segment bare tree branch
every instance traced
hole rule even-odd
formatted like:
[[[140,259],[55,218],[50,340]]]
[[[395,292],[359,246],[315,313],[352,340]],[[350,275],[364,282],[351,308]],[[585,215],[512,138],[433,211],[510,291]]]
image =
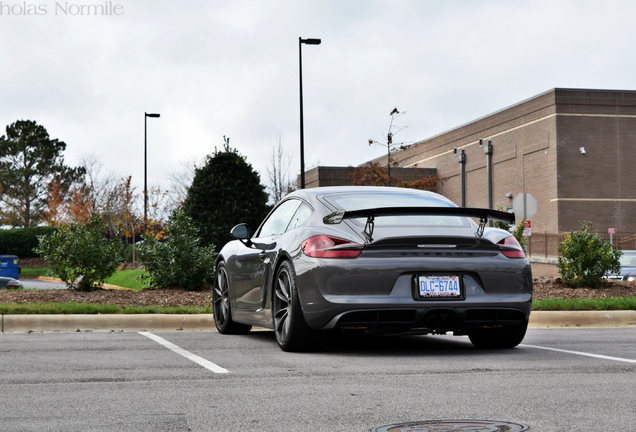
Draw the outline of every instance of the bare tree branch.
[[[282,134],[278,134],[278,142],[272,148],[271,158],[267,166],[267,175],[269,182],[267,190],[274,203],[279,201],[290,192],[296,189],[295,184],[290,179],[290,174],[289,174],[292,156],[285,153],[283,146]]]

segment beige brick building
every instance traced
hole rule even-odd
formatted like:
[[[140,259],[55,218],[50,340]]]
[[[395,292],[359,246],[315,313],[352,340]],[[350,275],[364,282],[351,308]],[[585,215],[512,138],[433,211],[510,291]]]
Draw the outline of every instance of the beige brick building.
[[[465,155],[465,205],[473,207],[488,207],[487,158],[484,149],[489,140],[492,144],[492,205],[507,208],[520,193],[530,193],[537,200],[537,213],[532,218],[532,233],[562,233],[577,229],[581,220],[592,221],[594,231],[607,232],[608,227],[615,227],[618,232],[636,232],[636,91],[581,90],[577,89],[554,89],[431,138],[420,141],[394,155],[400,167],[434,168],[438,174],[449,179],[437,191],[457,203],[461,204],[461,182],[459,157],[463,151]],[[375,160],[386,164],[385,157]],[[480,138],[484,145],[480,147]]]

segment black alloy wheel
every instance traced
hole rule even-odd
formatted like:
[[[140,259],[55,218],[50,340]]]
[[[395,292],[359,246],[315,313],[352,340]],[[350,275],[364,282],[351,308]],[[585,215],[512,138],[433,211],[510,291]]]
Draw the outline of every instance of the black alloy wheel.
[[[468,335],[471,342],[476,348],[493,349],[506,349],[513,348],[520,344],[524,338],[528,324],[527,320],[524,324],[499,328],[480,329],[472,332]]]
[[[223,334],[247,334],[251,329],[251,325],[237,323],[232,320],[231,313],[231,307],[229,295],[228,275],[224,263],[218,263],[213,285],[213,309],[215,325],[219,332]]]
[[[281,349],[288,352],[309,351],[316,351],[324,348],[325,335],[310,328],[306,323],[303,316],[295,280],[295,274],[293,267],[289,261],[283,261],[278,269],[274,282],[273,305],[273,313],[274,327],[276,339]]]

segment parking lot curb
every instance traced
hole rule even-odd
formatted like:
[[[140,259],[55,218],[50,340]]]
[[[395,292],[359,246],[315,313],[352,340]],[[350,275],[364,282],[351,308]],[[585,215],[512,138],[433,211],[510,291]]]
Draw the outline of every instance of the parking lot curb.
[[[590,327],[602,328],[605,327],[636,327],[636,311],[630,310],[617,310],[613,311],[535,311],[531,312],[529,323],[529,328],[567,328]]]
[[[41,276],[23,276],[19,279],[28,280],[38,280],[42,281],[47,282],[66,283],[60,279],[55,277]],[[131,288],[122,287],[117,285],[107,284],[105,283],[101,285],[101,288],[109,290],[131,290]]]
[[[128,332],[151,331],[171,332],[186,331],[216,331],[213,314],[111,314],[83,315],[2,315],[2,333],[58,333],[81,332]],[[553,311],[532,311],[528,327],[533,329],[550,328],[573,328],[636,327],[636,311],[575,311],[571,312]]]
[[[2,315],[2,333],[43,333],[94,332],[128,332],[151,331],[171,332],[180,331],[216,331],[212,314],[125,314],[71,315],[41,315]]]

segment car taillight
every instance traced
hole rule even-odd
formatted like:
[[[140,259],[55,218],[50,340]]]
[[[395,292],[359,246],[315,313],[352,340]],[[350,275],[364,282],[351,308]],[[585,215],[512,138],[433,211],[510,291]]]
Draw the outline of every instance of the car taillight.
[[[12,280],[7,283],[7,288],[12,289],[21,288],[22,286],[21,282],[20,282],[17,280]]]
[[[318,235],[305,240],[302,244],[302,248],[305,254],[311,257],[318,258],[357,258],[361,253],[365,245],[363,245],[335,237],[324,235]]]
[[[503,239],[498,243],[500,249],[503,255],[508,258],[515,259],[525,258],[525,254],[520,244],[514,237],[510,236]]]

